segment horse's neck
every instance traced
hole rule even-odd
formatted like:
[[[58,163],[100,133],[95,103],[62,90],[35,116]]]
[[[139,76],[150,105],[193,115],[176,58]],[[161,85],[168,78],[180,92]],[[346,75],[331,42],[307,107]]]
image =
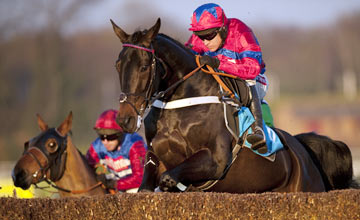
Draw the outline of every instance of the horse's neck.
[[[95,176],[93,172],[86,162],[82,157],[80,153],[77,149],[73,144],[70,137],[68,137],[67,144],[67,148],[66,150],[67,156],[64,173],[61,179],[54,183],[59,187],[70,190],[83,190],[87,189],[92,186],[94,186],[97,182]],[[84,195],[103,194],[102,190],[99,186],[98,188],[90,191],[83,194],[78,195]],[[69,193],[65,193],[61,191],[58,192],[63,196],[77,196],[75,195],[69,195]]]
[[[195,56],[189,51],[185,49],[178,43],[166,37],[160,36],[155,43],[155,51],[158,51],[161,58],[169,67],[170,73],[171,75],[164,86],[161,90],[163,90],[167,88],[198,67],[195,62]],[[180,85],[177,90],[172,99],[184,98],[190,96],[217,95],[218,91],[218,88],[214,79],[210,76],[202,72],[197,72]],[[190,90],[192,94],[187,94]],[[177,52],[170,52],[175,51]]]
[[[171,69],[177,78],[181,78],[188,72],[196,68],[196,64],[193,56],[191,52],[187,50],[178,42],[164,35],[158,35],[155,41],[154,40],[154,45],[155,51],[160,53],[158,55],[162,58]]]

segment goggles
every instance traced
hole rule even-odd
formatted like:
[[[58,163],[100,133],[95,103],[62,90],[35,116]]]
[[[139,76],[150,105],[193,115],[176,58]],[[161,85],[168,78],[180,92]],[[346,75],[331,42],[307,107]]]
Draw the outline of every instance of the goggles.
[[[208,34],[202,35],[198,35],[198,36],[202,41],[207,40],[209,41],[213,39],[217,36],[218,32],[217,30]]]
[[[99,136],[102,141],[106,140],[111,141],[118,139],[118,134],[114,134],[110,135],[99,135]]]

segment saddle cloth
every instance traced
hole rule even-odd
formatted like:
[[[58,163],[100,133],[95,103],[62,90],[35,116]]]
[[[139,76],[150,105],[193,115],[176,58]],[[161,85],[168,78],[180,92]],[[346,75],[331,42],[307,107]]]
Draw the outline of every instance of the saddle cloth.
[[[251,127],[255,120],[250,110],[246,107],[242,107],[235,111],[233,110],[236,109],[226,104],[224,104],[225,111],[225,116],[226,124],[229,130],[236,138],[243,138],[242,136],[247,134],[251,134],[253,131]],[[264,157],[268,157],[284,147],[280,139],[274,130],[263,122],[264,131],[266,138],[266,142],[268,150],[266,153],[262,154],[257,151],[251,149],[251,144],[246,141],[246,138],[244,138],[244,146],[247,147],[257,154]]]

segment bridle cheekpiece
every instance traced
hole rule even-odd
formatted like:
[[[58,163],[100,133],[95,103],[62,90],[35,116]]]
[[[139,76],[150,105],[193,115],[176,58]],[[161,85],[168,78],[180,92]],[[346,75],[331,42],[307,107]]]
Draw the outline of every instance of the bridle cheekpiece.
[[[156,66],[156,59],[155,52],[153,48],[148,48],[133,44],[125,43],[121,46],[125,47],[129,47],[145,51],[151,53],[152,57],[151,70],[151,78],[148,82],[144,91],[145,95],[141,94],[137,94],[121,92],[119,96],[119,103],[126,103],[130,105],[135,111],[138,117],[137,118],[137,127],[136,131],[138,131],[140,128],[142,121],[142,116],[148,104],[151,99],[151,92],[153,84],[154,78],[155,80]],[[140,109],[138,110],[134,104],[128,100],[128,96],[137,96],[144,97],[144,101],[141,105]]]

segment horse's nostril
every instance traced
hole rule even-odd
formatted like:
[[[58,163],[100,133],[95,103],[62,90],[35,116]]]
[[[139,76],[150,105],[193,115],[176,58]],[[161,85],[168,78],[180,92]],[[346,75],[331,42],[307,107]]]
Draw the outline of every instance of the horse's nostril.
[[[19,171],[15,173],[14,177],[18,179],[23,177],[27,176],[28,172],[25,170],[22,169],[20,170]]]
[[[130,121],[130,117],[126,117],[124,121],[124,124],[128,124]]]
[[[117,116],[116,121],[121,127],[124,126],[129,123],[130,119],[130,117],[118,117]]]
[[[134,128],[136,127],[136,124],[133,124],[136,122],[134,117],[130,116],[127,116],[123,117],[117,117],[116,120],[119,125],[124,131],[125,132],[134,132]]]
[[[14,183],[16,181],[16,177],[14,169],[13,169],[11,173],[11,175]]]
[[[116,123],[121,126],[122,122],[122,120],[118,115],[116,118]]]
[[[26,170],[20,169],[14,169],[11,174],[13,182],[16,187],[20,187],[24,189],[28,188],[27,184],[28,186],[29,184],[27,182],[27,176],[28,172]]]

